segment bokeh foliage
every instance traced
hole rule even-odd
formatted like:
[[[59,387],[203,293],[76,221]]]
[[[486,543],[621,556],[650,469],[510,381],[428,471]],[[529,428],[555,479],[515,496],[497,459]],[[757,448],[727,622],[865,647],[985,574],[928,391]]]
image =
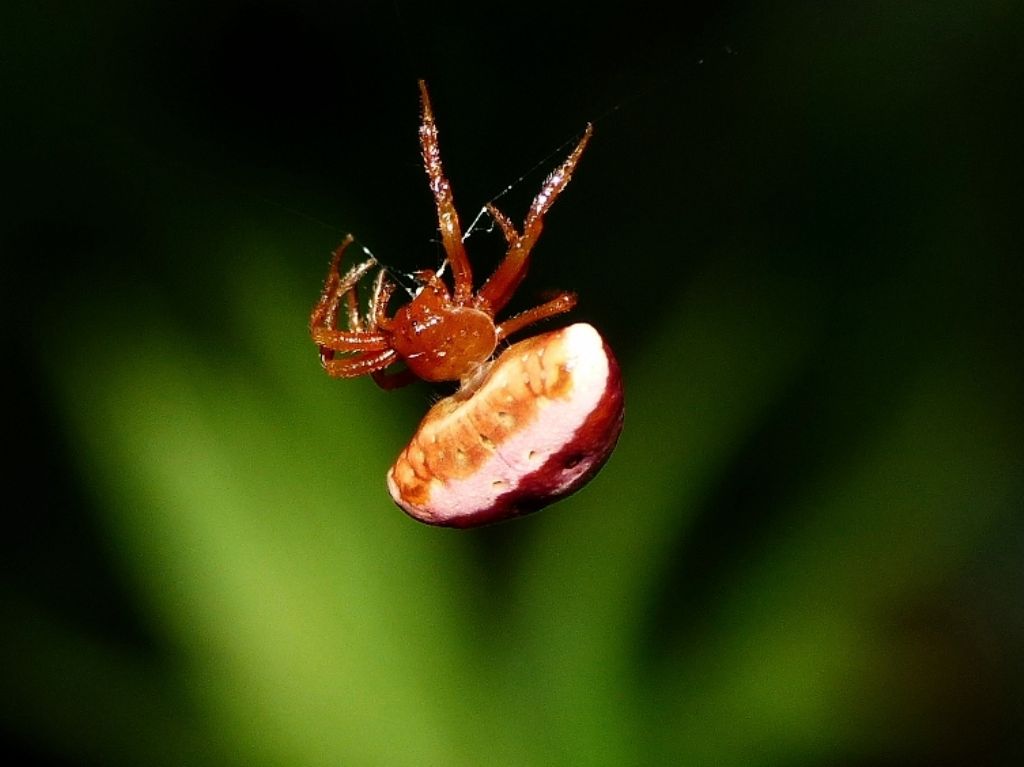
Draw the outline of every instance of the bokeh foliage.
[[[1022,433],[1019,97],[1023,19],[1014,3],[703,4],[661,13],[522,5],[512,17],[487,9],[242,2],[8,6],[4,13],[6,148],[14,163],[4,232],[14,412],[13,519],[5,553],[2,722],[6,748],[24,762],[111,765],[984,764],[1014,763],[1024,716],[1024,437]],[[579,316],[600,326],[621,358],[627,389],[627,427],[609,466],[580,494],[532,518],[471,532],[428,529],[404,517],[386,497],[382,475],[434,395],[425,386],[384,394],[367,381],[330,381],[320,370],[304,324],[331,249],[347,229],[400,269],[436,264],[435,222],[416,153],[416,77],[430,79],[445,159],[464,218],[516,178],[502,204],[517,216],[559,149],[590,118],[597,131],[572,185],[551,214],[523,300],[560,286],[581,292]],[[469,239],[484,272],[501,250],[494,232]]]

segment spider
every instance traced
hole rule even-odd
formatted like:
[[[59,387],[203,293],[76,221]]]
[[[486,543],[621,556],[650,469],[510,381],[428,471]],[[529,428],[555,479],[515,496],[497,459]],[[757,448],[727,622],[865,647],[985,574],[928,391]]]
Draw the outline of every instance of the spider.
[[[593,131],[590,123],[570,155],[546,178],[528,210],[521,232],[492,203],[484,206],[504,234],[508,252],[479,290],[474,291],[474,280],[451,187],[443,171],[434,116],[426,85],[422,79],[419,83],[422,112],[419,135],[423,161],[436,207],[443,247],[451,270],[451,288],[436,270],[422,270],[414,274],[419,286],[412,299],[389,317],[386,311],[396,286],[381,268],[374,279],[366,316],[360,316],[358,284],[378,263],[371,257],[341,274],[338,267],[353,239],[349,234],[333,253],[323,290],[310,316],[310,336],[319,347],[322,365],[332,377],[355,377],[369,373],[380,387],[390,389],[408,384],[417,378],[432,382],[457,381],[465,388],[486,366],[500,342],[525,327],[572,309],[578,298],[568,290],[543,303],[499,322],[495,318],[507,305],[528,271],[530,254],[541,233],[544,216],[567,185]],[[337,326],[343,303],[346,321],[344,330]],[[406,367],[395,373],[386,369],[403,361]]]

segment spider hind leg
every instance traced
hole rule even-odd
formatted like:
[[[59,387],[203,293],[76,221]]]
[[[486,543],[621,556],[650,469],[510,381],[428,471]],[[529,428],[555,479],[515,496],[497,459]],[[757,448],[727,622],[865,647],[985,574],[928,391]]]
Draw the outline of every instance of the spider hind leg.
[[[367,353],[380,353],[390,349],[390,344],[386,335],[373,328],[367,328],[359,317],[358,304],[358,283],[377,263],[372,257],[352,267],[342,276],[339,269],[341,260],[347,248],[354,240],[349,234],[333,253],[321,296],[311,312],[309,326],[312,338],[320,347],[321,361],[327,372],[357,369],[369,363]],[[337,327],[339,310],[344,299],[346,308],[347,328],[343,330]],[[335,352],[359,353],[355,357],[339,360],[334,359]],[[363,370],[353,376],[369,371]],[[337,375],[347,375],[338,371]]]

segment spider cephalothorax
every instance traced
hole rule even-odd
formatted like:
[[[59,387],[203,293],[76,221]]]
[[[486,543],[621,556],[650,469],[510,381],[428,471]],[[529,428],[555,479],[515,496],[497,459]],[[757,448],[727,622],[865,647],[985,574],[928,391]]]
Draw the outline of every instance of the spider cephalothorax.
[[[565,187],[592,133],[590,124],[569,157],[547,177],[529,209],[521,232],[492,204],[486,208],[502,230],[508,246],[506,256],[478,291],[474,291],[473,276],[450,186],[442,168],[434,116],[425,84],[421,81],[422,120],[419,131],[423,160],[436,206],[441,237],[454,284],[450,287],[436,271],[424,270],[416,274],[421,287],[412,299],[389,317],[386,310],[395,288],[382,269],[373,283],[369,309],[364,318],[359,314],[358,283],[377,265],[372,258],[351,268],[343,277],[338,270],[340,262],[352,239],[349,235],[334,253],[322,294],[310,317],[312,339],[320,346],[323,365],[331,376],[352,377],[370,373],[385,389],[401,385],[416,377],[430,381],[466,381],[490,358],[501,341],[526,326],[573,308],[577,296],[567,291],[542,304],[497,323],[494,318],[507,305],[528,270],[530,253],[542,230],[543,217]],[[346,329],[337,328],[340,302],[345,301]],[[408,370],[390,375],[383,370],[403,360]]]

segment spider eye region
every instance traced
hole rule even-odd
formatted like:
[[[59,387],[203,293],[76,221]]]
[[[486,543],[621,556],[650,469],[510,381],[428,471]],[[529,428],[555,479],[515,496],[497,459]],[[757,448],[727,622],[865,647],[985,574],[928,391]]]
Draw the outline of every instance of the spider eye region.
[[[471,307],[451,306],[434,306],[432,302],[415,300],[396,313],[392,343],[395,350],[403,359],[415,375],[426,381],[447,381],[464,379],[470,375],[493,354],[497,344],[495,325],[491,317],[483,311]],[[425,292],[420,296],[430,295]]]

